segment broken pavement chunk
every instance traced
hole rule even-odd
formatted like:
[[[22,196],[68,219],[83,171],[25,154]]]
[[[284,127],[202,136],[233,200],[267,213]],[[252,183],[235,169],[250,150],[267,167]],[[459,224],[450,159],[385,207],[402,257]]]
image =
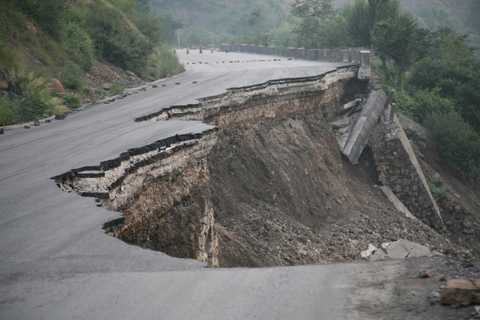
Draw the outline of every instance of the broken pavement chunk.
[[[356,99],[352,101],[346,104],[345,104],[337,109],[337,114],[342,114],[350,110],[356,106],[360,103],[361,99]]]
[[[480,303],[480,284],[479,280],[475,279],[453,279],[447,278],[444,288],[442,290],[440,297],[440,303],[445,304],[451,305],[452,307],[465,306],[471,305],[473,303]]]
[[[339,129],[345,127],[349,125],[351,120],[348,118],[344,118],[346,119],[341,119],[330,123],[333,129]]]

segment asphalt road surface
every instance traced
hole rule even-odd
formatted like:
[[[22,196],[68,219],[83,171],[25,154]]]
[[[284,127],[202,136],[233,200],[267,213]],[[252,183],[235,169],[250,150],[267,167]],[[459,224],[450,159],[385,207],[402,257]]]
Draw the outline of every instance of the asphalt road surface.
[[[333,69],[338,64],[296,60],[272,61],[281,58],[237,53],[200,53],[192,50],[189,56],[182,50],[178,53],[188,69],[184,74],[164,81],[157,89],[151,88],[110,104],[97,104],[71,114],[64,120],[55,120],[27,130],[22,127],[8,130],[0,138],[0,319],[326,319],[360,319],[354,296],[359,292],[355,280],[364,264],[336,264],[256,269],[208,269],[205,264],[193,260],[173,258],[164,254],[129,245],[104,233],[101,225],[121,216],[95,205],[94,199],[62,192],[51,178],[75,168],[92,165],[115,158],[130,148],[139,147],[176,134],[201,132],[211,127],[196,121],[135,122],[134,119],[174,105],[194,103],[200,98],[222,93],[228,88],[254,84],[276,79],[317,75]],[[394,274],[403,263],[395,262],[386,267],[378,265],[377,274]],[[385,289],[380,297],[386,299],[390,293]]]

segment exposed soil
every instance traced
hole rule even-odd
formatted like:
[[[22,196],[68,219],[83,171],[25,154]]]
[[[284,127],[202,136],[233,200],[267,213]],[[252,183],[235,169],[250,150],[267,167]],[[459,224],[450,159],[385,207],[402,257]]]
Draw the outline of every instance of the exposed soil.
[[[220,246],[219,261],[222,267],[294,265],[322,262],[358,261],[364,259],[359,255],[370,243],[378,247],[382,243],[404,239],[424,245],[440,252],[463,252],[459,247],[452,245],[448,239],[417,220],[407,218],[393,207],[380,190],[375,187],[376,180],[373,162],[367,148],[359,166],[354,166],[340,156],[337,142],[327,120],[319,112],[279,121],[257,123],[223,131],[209,158],[213,200]]]

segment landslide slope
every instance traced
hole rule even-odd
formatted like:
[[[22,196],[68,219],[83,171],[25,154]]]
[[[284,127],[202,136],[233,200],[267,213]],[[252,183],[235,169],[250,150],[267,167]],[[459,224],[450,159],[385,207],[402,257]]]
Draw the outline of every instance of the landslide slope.
[[[353,95],[347,86],[332,89],[339,97],[326,97],[307,112],[291,113],[273,118],[265,118],[245,122],[220,129],[217,144],[209,155],[209,168],[211,176],[212,201],[215,213],[216,228],[219,240],[219,267],[259,267],[362,260],[360,254],[370,243],[378,247],[383,243],[404,239],[425,245],[440,252],[462,251],[444,236],[417,220],[408,218],[396,210],[379,189],[375,187],[377,183],[375,166],[370,151],[367,147],[360,159],[360,165],[354,166],[340,155],[338,144],[330,124],[333,116],[332,106],[347,102]],[[295,110],[295,102],[286,102],[285,110]]]

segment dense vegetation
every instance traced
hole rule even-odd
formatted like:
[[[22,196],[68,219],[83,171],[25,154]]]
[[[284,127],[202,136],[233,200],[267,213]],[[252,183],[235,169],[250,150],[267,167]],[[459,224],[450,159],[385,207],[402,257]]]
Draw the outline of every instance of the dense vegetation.
[[[117,66],[135,73],[143,79],[156,79],[174,74],[182,70],[177,59],[162,43],[161,21],[151,10],[149,0],[77,0],[73,1],[59,0],[0,0],[0,80],[5,87],[9,83],[8,91],[0,96],[0,125],[6,125],[20,121],[60,113],[72,108],[79,107],[78,99],[71,96],[59,98],[55,92],[50,77],[57,74],[64,87],[74,93],[80,94],[86,83],[85,73],[91,70],[95,58],[107,60]],[[24,46],[47,67],[41,70],[28,64],[20,53]]]

